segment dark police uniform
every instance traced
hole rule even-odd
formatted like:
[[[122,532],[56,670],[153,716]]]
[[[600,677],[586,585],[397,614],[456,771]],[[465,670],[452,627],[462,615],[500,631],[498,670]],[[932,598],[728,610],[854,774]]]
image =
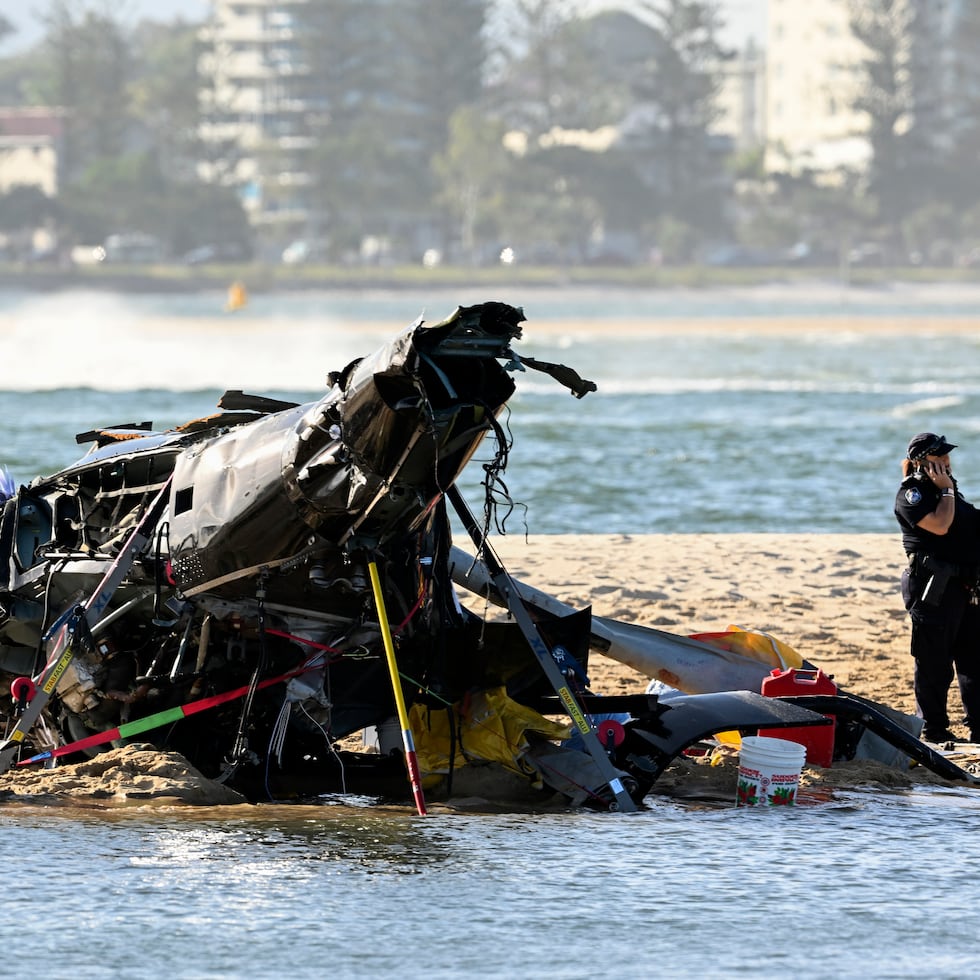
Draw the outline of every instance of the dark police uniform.
[[[910,561],[902,576],[902,595],[912,623],[911,652],[915,660],[914,694],[924,722],[923,737],[931,741],[941,741],[948,737],[947,697],[955,669],[971,741],[980,741],[980,605],[976,604],[978,563],[980,556],[980,512],[956,492],[953,522],[945,535],[935,535],[917,526],[917,522],[936,510],[943,492],[924,474],[914,472],[902,482],[896,497],[894,512],[902,531],[903,544]]]

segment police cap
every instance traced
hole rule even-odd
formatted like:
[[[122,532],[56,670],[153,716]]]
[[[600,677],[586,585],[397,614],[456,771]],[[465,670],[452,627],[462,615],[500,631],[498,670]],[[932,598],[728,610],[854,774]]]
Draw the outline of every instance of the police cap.
[[[916,435],[909,441],[907,456],[909,460],[914,461],[930,455],[942,456],[947,454],[957,446],[946,441],[945,436],[924,432]]]

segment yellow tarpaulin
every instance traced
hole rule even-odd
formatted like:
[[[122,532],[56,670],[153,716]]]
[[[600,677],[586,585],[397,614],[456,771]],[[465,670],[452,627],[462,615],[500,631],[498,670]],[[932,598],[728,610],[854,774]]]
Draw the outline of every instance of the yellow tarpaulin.
[[[449,708],[433,708],[417,703],[411,707],[409,718],[420,768],[423,775],[448,774],[453,746],[450,719],[451,712],[456,734],[455,753],[452,763],[457,769],[469,760],[496,762],[513,771],[525,774],[518,762],[528,747],[526,732],[535,732],[548,739],[565,740],[571,736],[571,725],[552,721],[509,698],[503,687],[478,691]]]
[[[764,632],[747,630],[730,624],[725,632],[692,634],[690,638],[742,655],[746,657],[781,669],[798,668],[803,667],[803,658],[793,648]]]

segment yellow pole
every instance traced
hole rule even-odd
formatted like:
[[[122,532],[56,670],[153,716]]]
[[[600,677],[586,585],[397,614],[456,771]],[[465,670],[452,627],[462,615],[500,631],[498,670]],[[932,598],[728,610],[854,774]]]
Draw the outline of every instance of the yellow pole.
[[[427,814],[421,783],[420,772],[397,665],[395,652],[376,563],[372,559],[368,566],[384,643],[385,650],[402,736],[408,773],[418,813],[423,816]]]

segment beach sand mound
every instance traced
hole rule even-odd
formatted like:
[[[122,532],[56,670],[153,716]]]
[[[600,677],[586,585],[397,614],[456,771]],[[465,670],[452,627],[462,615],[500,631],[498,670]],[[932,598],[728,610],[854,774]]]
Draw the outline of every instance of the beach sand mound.
[[[229,787],[205,777],[182,756],[173,752],[159,751],[149,744],[139,743],[108,751],[83,762],[39,770],[14,769],[3,776],[3,802],[83,804],[111,807],[156,804],[205,806],[247,803],[244,797]]]

